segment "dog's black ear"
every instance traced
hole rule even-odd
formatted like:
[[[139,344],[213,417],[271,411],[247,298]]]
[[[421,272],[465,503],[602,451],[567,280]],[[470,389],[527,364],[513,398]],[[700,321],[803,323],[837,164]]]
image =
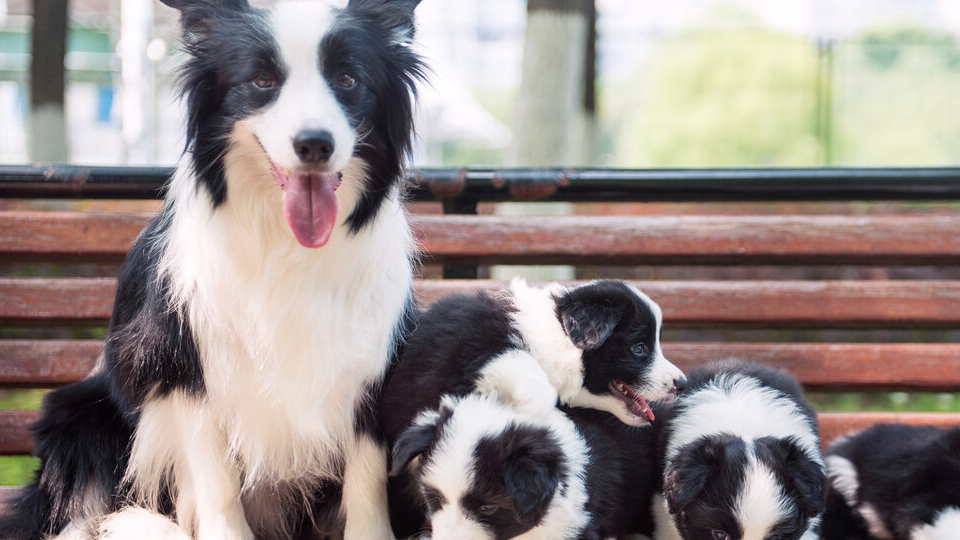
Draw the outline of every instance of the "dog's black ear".
[[[694,500],[698,497],[710,481],[722,468],[727,455],[730,437],[715,437],[706,438],[689,444],[680,449],[675,459],[670,463],[665,472],[663,490],[670,514],[676,515],[682,511]]]
[[[594,350],[602,346],[614,331],[624,314],[627,306],[621,291],[605,286],[601,283],[582,285],[557,298],[557,313],[565,332],[580,350]]]
[[[824,468],[810,458],[794,438],[765,438],[757,441],[757,449],[758,455],[762,460],[765,446],[772,455],[774,460],[773,467],[780,478],[795,493],[801,514],[809,518],[822,514],[825,508],[826,488],[827,481]],[[776,464],[783,464],[779,468]]]
[[[393,448],[389,476],[398,476],[414,458],[423,453],[433,442],[436,436],[437,428],[440,418],[440,414],[433,412],[421,414],[417,421],[401,434]]]
[[[361,12],[365,12],[373,15],[379,19],[385,27],[391,31],[395,43],[408,45],[413,41],[415,22],[414,12],[421,0],[349,0],[348,8]]]
[[[560,483],[560,474],[558,468],[548,460],[542,460],[532,456],[521,456],[504,462],[501,468],[501,474],[505,485],[512,498],[512,503],[517,520],[527,526],[536,526],[543,518]]]
[[[162,3],[181,12],[181,23],[186,41],[201,39],[213,29],[217,15],[244,11],[250,9],[248,0],[161,0]]]
[[[521,523],[528,526],[536,526],[543,518],[566,473],[566,460],[558,441],[545,429],[530,430],[514,426],[506,440],[506,445],[500,450],[504,453],[500,468],[500,474],[511,501],[516,519]]]

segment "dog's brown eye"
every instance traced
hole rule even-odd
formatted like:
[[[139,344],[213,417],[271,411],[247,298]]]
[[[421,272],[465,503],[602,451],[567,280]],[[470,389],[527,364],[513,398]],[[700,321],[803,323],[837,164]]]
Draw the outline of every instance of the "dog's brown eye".
[[[482,505],[478,510],[480,514],[485,515],[490,515],[494,513],[498,510],[498,507],[494,505]]]
[[[711,535],[713,540],[729,540],[729,536],[726,532],[718,530],[712,530]]]
[[[351,75],[347,73],[340,73],[337,77],[337,84],[342,88],[349,88],[353,87],[356,83],[355,78]]]
[[[253,77],[251,82],[257,87],[262,89],[271,88],[276,85],[276,81],[273,77],[268,74],[264,73],[258,73]]]

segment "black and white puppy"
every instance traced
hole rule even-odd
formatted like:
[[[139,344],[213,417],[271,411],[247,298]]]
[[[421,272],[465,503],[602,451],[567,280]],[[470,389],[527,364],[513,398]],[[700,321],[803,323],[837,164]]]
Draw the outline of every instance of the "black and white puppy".
[[[729,360],[700,368],[690,372],[688,388],[665,418],[663,449],[663,500],[655,501],[656,540],[815,540],[824,506],[826,479],[819,443],[819,430],[815,412],[807,402],[797,381],[785,373],[758,365]]]
[[[427,525],[432,540],[501,540],[510,538],[532,540],[596,539],[618,537],[633,532],[650,532],[649,503],[659,479],[655,466],[655,438],[648,429],[641,430],[621,424],[604,412],[586,409],[574,409],[565,414],[558,409],[531,417],[484,395],[473,394],[460,398],[443,398],[439,410],[422,412],[411,427],[403,433],[394,449],[393,474],[398,473],[414,460],[414,479],[426,505]]]
[[[42,465],[35,482],[0,524],[0,537],[7,539],[90,538],[101,528],[114,538],[143,538],[155,530],[136,518],[147,510],[174,517],[184,533],[197,540],[240,540],[315,537],[315,530],[341,532],[347,540],[392,538],[386,507],[387,451],[376,424],[374,402],[412,307],[412,238],[401,202],[405,155],[410,145],[414,88],[423,66],[411,48],[416,0],[353,0],[280,3],[270,9],[254,9],[244,0],[163,0],[180,11],[187,57],[181,79],[187,110],[187,152],[170,185],[164,209],[136,241],[122,270],[102,364],[89,379],[50,393],[35,435]],[[101,527],[102,517],[127,503],[142,507]]]
[[[955,540],[960,537],[960,428],[942,429],[933,426],[879,425],[834,441],[826,453],[826,464],[829,483],[827,507],[822,526],[822,539],[827,540]]]
[[[388,381],[381,407],[388,438],[392,443],[422,409],[436,408],[442,394],[463,395],[474,391],[490,395],[529,413],[553,409],[557,402],[566,406],[592,408],[607,411],[629,425],[645,425],[654,419],[649,401],[671,401],[685,385],[684,374],[664,357],[660,342],[663,315],[658,305],[637,288],[620,281],[596,281],[571,289],[555,284],[534,288],[518,278],[505,291],[448,297],[435,303],[420,319]]]

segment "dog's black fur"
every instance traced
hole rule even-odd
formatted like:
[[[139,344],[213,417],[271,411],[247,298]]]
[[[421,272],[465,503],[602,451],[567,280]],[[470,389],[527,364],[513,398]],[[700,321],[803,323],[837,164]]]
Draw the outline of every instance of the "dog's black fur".
[[[143,404],[177,391],[198,397],[206,393],[206,381],[188,313],[171,298],[169,278],[161,274],[160,261],[166,249],[175,206],[168,202],[160,216],[152,221],[134,244],[121,271],[101,368],[91,377],[50,393],[44,401],[42,417],[35,429],[36,454],[42,462],[35,481],[12,506],[12,513],[0,517],[0,537],[12,540],[36,540],[59,532],[82,513],[85,493],[99,494],[105,512],[116,510],[128,494],[122,480],[130,457],[131,442]],[[231,143],[230,134],[236,123],[276,101],[286,70],[277,56],[276,43],[264,24],[263,11],[251,8],[245,0],[163,0],[180,11],[188,60],[182,71],[182,89],[187,109],[187,148],[196,190],[206,190],[215,209],[229,198],[224,160]],[[366,184],[347,221],[354,234],[373,222],[385,199],[404,178],[404,155],[410,150],[415,82],[425,73],[420,58],[408,47],[388,45],[396,35],[413,35],[413,11],[419,0],[352,0],[339,14],[338,26],[321,43],[323,75],[330,81],[347,66],[358,81],[348,92],[330,84],[353,129],[364,134],[353,155],[367,163]],[[360,407],[356,412],[358,430],[379,436],[374,407]],[[257,89],[248,82],[257,71],[269,73],[278,81],[274,89]],[[413,311],[412,300],[394,331],[400,338],[408,332]],[[171,510],[170,503],[161,495],[161,509]]]
[[[865,505],[870,505],[894,540],[911,540],[911,533],[915,528],[932,524],[940,512],[951,507],[960,509],[960,428],[942,429],[933,426],[879,425],[835,441],[826,453],[830,483],[827,508],[822,527],[823,540],[880,539],[869,534],[869,528],[859,510]],[[853,466],[856,476],[852,479],[843,468],[836,467],[832,458],[841,458]]]

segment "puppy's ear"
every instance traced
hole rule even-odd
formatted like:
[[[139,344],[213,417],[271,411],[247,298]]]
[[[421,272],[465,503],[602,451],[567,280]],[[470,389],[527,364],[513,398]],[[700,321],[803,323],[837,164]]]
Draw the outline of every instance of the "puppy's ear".
[[[690,444],[680,449],[676,457],[666,469],[663,490],[670,514],[676,515],[682,511],[694,500],[699,496],[712,477],[722,468],[727,454],[727,437],[711,437]]]
[[[554,495],[560,483],[560,472],[553,459],[539,459],[534,456],[521,456],[504,462],[501,468],[501,474],[506,487],[512,498],[512,503],[517,520],[524,525],[533,527],[540,523],[547,511]]]
[[[418,456],[431,446],[437,434],[437,427],[440,420],[440,414],[431,410],[420,415],[413,425],[401,434],[393,448],[390,471],[389,476],[398,476],[414,458]]]
[[[802,448],[794,438],[781,439],[777,438],[770,443],[771,449],[783,465],[780,474],[784,482],[793,489],[797,496],[798,506],[801,513],[809,518],[823,513],[825,505],[827,478],[823,467],[809,458]],[[758,443],[758,454],[760,452]]]
[[[618,325],[625,311],[625,302],[614,294],[592,284],[588,284],[574,289],[557,298],[557,314],[565,332],[576,346],[582,350],[594,350],[602,346]]]

